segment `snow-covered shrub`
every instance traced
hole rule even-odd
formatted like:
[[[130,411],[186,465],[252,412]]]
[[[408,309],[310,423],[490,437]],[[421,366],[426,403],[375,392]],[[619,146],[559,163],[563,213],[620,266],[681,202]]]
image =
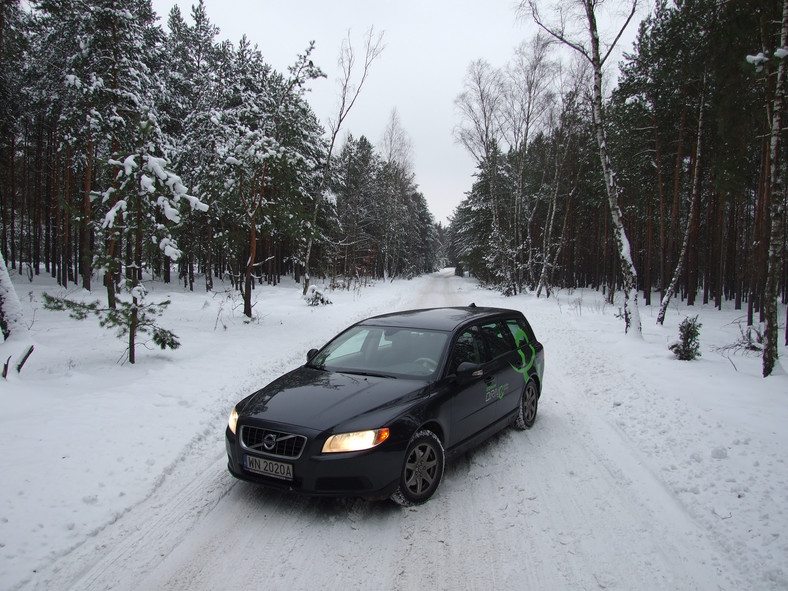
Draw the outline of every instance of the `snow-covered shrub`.
[[[679,360],[691,360],[695,359],[701,355],[699,348],[699,337],[702,324],[698,322],[697,314],[694,318],[686,317],[679,326],[679,341],[671,345],[670,348]]]
[[[314,287],[312,287],[310,295],[303,297],[309,306],[328,305],[332,303],[325,295]]]

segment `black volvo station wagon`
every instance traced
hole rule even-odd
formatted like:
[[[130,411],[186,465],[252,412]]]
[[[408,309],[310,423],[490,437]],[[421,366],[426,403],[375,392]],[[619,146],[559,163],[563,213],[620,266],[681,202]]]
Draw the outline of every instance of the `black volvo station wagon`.
[[[463,452],[509,425],[525,430],[533,425],[536,418],[544,368],[544,352],[524,314],[514,310],[471,306],[465,307],[424,309],[386,314],[364,320],[343,331],[320,350],[311,350],[304,365],[284,375],[238,403],[232,411],[226,433],[229,472],[238,478],[282,489],[317,495],[389,498],[404,506],[423,503],[435,493],[443,474],[446,457]]]

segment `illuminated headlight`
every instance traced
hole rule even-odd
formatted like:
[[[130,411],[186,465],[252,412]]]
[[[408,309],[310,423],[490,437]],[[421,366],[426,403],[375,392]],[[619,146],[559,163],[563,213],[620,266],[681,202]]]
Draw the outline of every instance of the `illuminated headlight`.
[[[388,428],[356,432],[337,434],[330,436],[325,443],[322,449],[322,453],[350,452],[353,451],[360,451],[372,448],[378,445],[387,439],[390,433]]]
[[[230,431],[234,434],[236,433],[236,429],[237,423],[239,416],[236,408],[234,408],[231,413],[229,417],[228,424]]]

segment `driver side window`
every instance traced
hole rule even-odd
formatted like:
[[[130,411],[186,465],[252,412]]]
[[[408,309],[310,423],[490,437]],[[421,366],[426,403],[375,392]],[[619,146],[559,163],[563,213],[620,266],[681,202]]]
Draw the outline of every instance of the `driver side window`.
[[[472,327],[467,329],[460,335],[455,343],[452,354],[450,368],[452,373],[456,373],[458,366],[464,362],[479,364],[483,363],[486,359],[485,350],[477,327]]]

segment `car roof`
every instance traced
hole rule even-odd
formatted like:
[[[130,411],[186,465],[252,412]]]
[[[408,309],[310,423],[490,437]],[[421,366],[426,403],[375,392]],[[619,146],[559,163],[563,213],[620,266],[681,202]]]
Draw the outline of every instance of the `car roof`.
[[[361,325],[427,329],[432,330],[453,331],[458,327],[469,322],[489,318],[496,318],[502,316],[521,317],[522,313],[516,310],[487,307],[478,307],[472,304],[465,307],[446,307],[410,310],[385,314],[372,317],[357,323]]]

